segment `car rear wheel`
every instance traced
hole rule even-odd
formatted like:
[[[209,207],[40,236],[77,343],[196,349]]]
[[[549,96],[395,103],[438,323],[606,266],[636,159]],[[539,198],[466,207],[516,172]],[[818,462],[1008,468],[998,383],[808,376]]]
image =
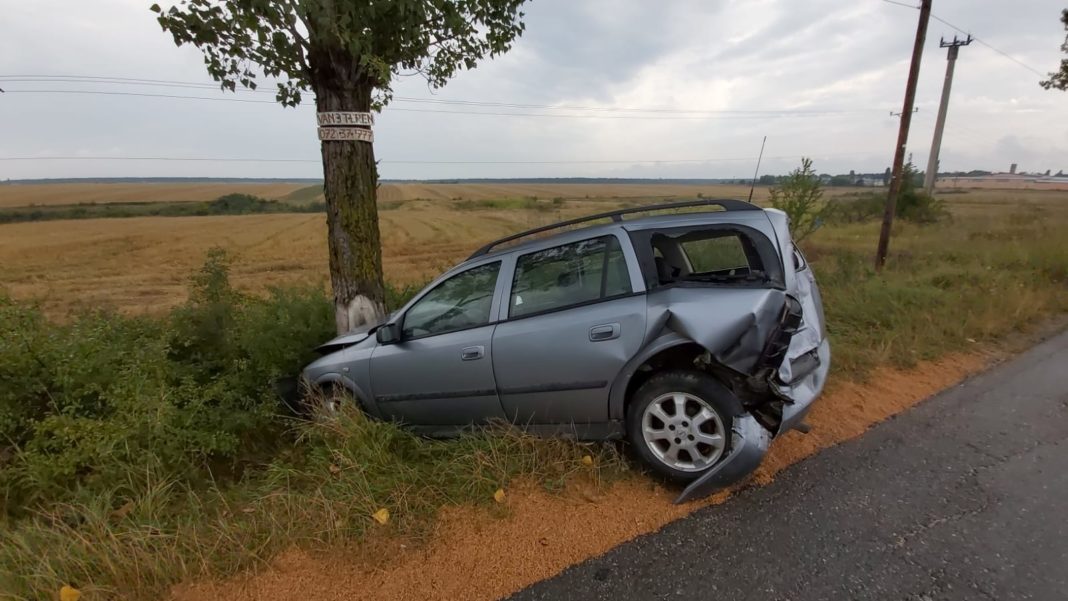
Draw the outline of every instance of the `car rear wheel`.
[[[639,458],[657,473],[674,481],[685,482],[695,479],[727,456],[730,448],[733,417],[741,413],[741,407],[735,396],[719,382],[705,373],[693,371],[668,371],[653,376],[639,387],[633,396],[627,410],[627,431],[630,444]]]

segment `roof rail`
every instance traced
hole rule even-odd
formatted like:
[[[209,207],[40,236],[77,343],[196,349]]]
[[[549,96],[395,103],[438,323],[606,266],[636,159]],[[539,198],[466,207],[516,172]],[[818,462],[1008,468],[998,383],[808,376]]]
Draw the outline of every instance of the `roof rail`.
[[[468,260],[487,254],[496,246],[532,235],[568,226],[607,218],[611,218],[613,222],[622,222],[622,215],[653,211],[705,206],[718,206],[727,211],[763,210],[758,206],[745,201],[734,199],[700,199],[696,200],[666,203],[615,210],[563,221],[552,224],[531,229],[493,241],[475,251]]]

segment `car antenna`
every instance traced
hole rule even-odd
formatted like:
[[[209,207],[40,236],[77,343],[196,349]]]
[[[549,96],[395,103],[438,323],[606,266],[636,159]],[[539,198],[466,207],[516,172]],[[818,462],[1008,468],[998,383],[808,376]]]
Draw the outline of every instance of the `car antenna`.
[[[748,202],[752,204],[752,200],[755,186],[759,172],[761,162],[767,138],[766,134],[763,139],[757,163],[748,198]]]

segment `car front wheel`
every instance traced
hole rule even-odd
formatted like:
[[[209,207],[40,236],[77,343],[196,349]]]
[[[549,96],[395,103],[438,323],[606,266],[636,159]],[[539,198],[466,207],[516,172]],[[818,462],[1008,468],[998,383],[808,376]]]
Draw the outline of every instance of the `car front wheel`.
[[[725,458],[730,450],[733,417],[742,413],[742,408],[736,397],[718,381],[705,373],[694,371],[668,371],[654,375],[637,389],[627,408],[627,431],[630,444],[639,458],[657,473],[674,481],[685,482],[693,480]]]
[[[311,388],[305,396],[303,406],[306,417],[327,420],[337,419],[346,405],[354,404],[352,394],[347,388],[340,384],[332,382],[328,382]]]

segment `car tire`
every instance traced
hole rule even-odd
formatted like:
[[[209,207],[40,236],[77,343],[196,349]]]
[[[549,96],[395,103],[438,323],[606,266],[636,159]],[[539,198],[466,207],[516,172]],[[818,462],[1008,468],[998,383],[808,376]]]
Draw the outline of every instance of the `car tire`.
[[[626,410],[626,429],[630,447],[640,460],[654,472],[671,481],[681,483],[692,481],[727,457],[730,450],[733,420],[744,412],[740,402],[726,386],[706,373],[690,370],[672,370],[653,375],[633,393]]]
[[[306,417],[313,419],[334,420],[340,415],[346,405],[356,404],[352,392],[342,384],[333,382],[327,382],[314,387],[305,397],[303,407]]]

